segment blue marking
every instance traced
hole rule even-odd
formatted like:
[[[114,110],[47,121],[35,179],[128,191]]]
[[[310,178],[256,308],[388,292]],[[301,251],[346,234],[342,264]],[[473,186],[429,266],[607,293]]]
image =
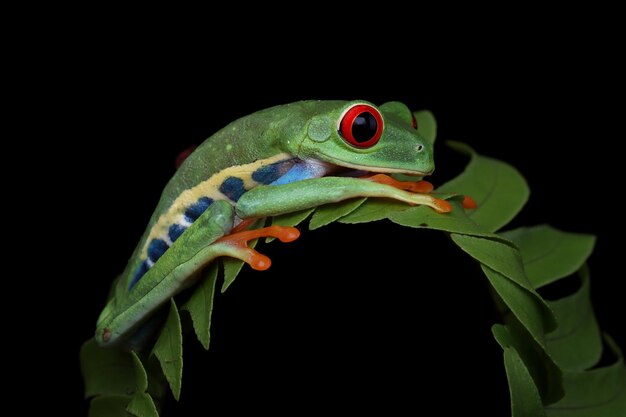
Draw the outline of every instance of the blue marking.
[[[271,183],[271,185],[281,185],[290,183],[306,179],[322,177],[325,174],[322,165],[317,165],[309,164],[304,161],[300,161],[292,167],[283,175],[276,180]]]
[[[213,199],[206,197],[202,197],[193,204],[188,207],[185,212],[185,216],[188,221],[192,223],[200,217],[207,209],[213,202]]]
[[[175,242],[182,234],[186,229],[187,228],[183,226],[178,224],[172,224],[169,228],[168,233],[169,237],[172,242]]]
[[[136,270],[135,275],[129,285],[128,290],[130,291],[149,269],[147,262],[148,261],[143,261]]]
[[[219,189],[224,195],[232,201],[235,202],[247,191],[244,187],[244,183],[242,179],[235,177],[228,177],[222,184]]]
[[[166,252],[169,247],[165,241],[161,239],[153,239],[150,243],[147,251],[148,257],[151,261],[155,262]]]
[[[252,179],[258,183],[266,185],[270,184],[275,181],[283,175],[289,170],[293,164],[293,160],[287,160],[260,167],[252,173]]]

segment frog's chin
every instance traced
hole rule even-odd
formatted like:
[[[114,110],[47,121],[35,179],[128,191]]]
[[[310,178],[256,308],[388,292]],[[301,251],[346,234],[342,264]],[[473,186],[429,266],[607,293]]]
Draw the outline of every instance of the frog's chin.
[[[341,171],[367,173],[399,174],[403,174],[411,176],[420,177],[427,176],[432,174],[432,170],[428,172],[421,171],[387,167],[371,166],[362,165],[344,162],[345,161],[333,161],[333,164]]]
[[[400,174],[402,174],[419,177],[427,176],[432,174],[433,170],[427,171],[427,172],[418,170],[402,168],[363,165],[345,161],[325,155],[326,161],[316,161],[320,164],[334,166],[333,171],[356,171],[366,173]]]

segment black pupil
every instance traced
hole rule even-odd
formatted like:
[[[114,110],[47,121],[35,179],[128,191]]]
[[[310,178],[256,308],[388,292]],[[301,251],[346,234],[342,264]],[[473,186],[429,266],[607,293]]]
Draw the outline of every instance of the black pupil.
[[[376,133],[378,126],[376,119],[370,112],[362,112],[355,118],[352,127],[352,134],[357,143],[361,143],[366,142],[373,138]]]

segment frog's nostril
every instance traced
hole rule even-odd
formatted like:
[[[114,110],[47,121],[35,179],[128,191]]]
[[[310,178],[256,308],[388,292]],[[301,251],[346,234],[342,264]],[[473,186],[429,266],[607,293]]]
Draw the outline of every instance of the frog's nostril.
[[[416,149],[417,152],[419,152],[423,151],[424,147],[424,146],[420,144],[421,145],[417,145],[415,149]]]

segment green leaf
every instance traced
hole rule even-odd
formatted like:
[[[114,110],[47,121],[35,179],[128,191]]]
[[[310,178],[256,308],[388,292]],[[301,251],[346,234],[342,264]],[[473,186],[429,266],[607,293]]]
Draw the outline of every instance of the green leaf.
[[[481,265],[482,269],[489,281],[489,282],[501,299],[520,322],[529,332],[535,341],[541,346],[545,346],[544,341],[544,315],[543,302],[540,297],[517,284],[501,274],[485,265]]]
[[[513,417],[539,417],[546,416],[538,391],[528,369],[517,351],[513,346],[510,334],[506,326],[500,325],[495,325],[491,328],[495,338],[504,351],[504,360],[511,398],[511,411]]]
[[[244,262],[238,259],[226,257],[222,259],[224,280],[221,289],[221,293],[224,293],[228,288],[234,281],[241,270],[244,264]],[[250,245],[251,247],[254,245]]]
[[[107,349],[99,347],[93,338],[83,344],[80,354],[80,360],[81,368],[85,385],[85,398],[96,396],[121,395],[129,395],[135,392],[137,384],[135,367],[131,354],[117,349]]]
[[[543,346],[544,331],[548,331],[556,328],[556,321],[553,313],[545,302],[535,291],[525,275],[519,251],[515,248],[497,240],[452,233],[451,238],[459,247],[482,264],[483,271],[496,291],[515,315],[519,318],[520,322],[526,327],[536,341]]]
[[[589,269],[583,266],[579,275],[582,282],[581,288],[574,294],[549,303],[557,318],[558,326],[556,330],[546,336],[546,341],[549,352],[562,369],[578,371],[591,367],[599,361],[602,353],[602,342],[599,328],[593,310],[590,299]]]
[[[198,339],[205,349],[209,350],[210,336],[210,328],[213,303],[218,272],[218,263],[214,262],[208,269],[203,271],[202,281],[198,286],[190,298],[182,308],[190,313],[192,319],[194,330]]]
[[[502,233],[502,235],[513,241],[520,249],[525,269],[528,277],[536,289],[576,272],[580,269],[593,250],[595,239],[593,235],[564,232],[547,225],[540,225],[533,227],[524,227]]]
[[[500,297],[492,287],[491,292],[497,307],[504,319],[509,336],[509,344],[514,347],[527,368],[534,382],[538,392],[544,404],[548,404],[556,402],[563,396],[562,381],[562,371],[548,354],[544,345],[539,342],[510,310]]]
[[[626,417],[626,367],[621,353],[613,341],[607,336],[606,340],[609,347],[618,358],[614,365],[585,371],[573,371],[564,373],[564,386],[566,394],[559,402],[546,407],[548,417]]]
[[[99,396],[92,399],[89,406],[88,417],[129,417],[126,408],[132,397],[123,395],[108,395],[106,396]]]
[[[459,203],[455,201],[451,201],[453,208],[450,213],[440,214],[428,207],[422,206],[417,206],[409,208],[403,211],[398,211],[390,213],[388,217],[393,222],[405,226],[416,228],[427,228],[462,234],[485,237],[505,241],[502,237],[487,231],[469,218],[465,211]]]
[[[179,400],[182,378],[182,332],[179,314],[174,299],[171,299],[171,304],[167,320],[156,342],[152,353],[156,356],[160,363],[164,374],[169,384],[171,390],[176,400]]]
[[[462,174],[438,188],[437,192],[449,192],[460,193],[471,196],[476,202],[479,207],[468,212],[470,218],[489,231],[496,231],[511,221],[522,208],[528,199],[530,191],[524,178],[515,168],[503,162],[477,154],[472,148],[459,142],[447,142],[449,146],[458,151],[472,156],[470,162]]]
[[[351,199],[333,204],[328,204],[318,207],[315,211],[309,223],[309,229],[314,230],[337,220],[352,212],[367,200],[367,198],[358,198],[356,199]]]
[[[314,211],[316,207],[302,210],[273,217],[272,220],[272,225],[289,226],[296,226],[307,218]]]
[[[534,289],[525,275],[521,258],[518,250],[514,247],[497,240],[481,237],[455,233],[451,233],[451,238],[459,247],[481,263],[509,278],[527,290],[534,292]]]
[[[144,392],[137,392],[131,399],[126,408],[126,411],[133,416],[138,417],[159,417],[159,414],[152,398],[150,395]]]
[[[352,224],[368,222],[381,220],[387,218],[392,213],[396,211],[408,210],[411,206],[405,203],[393,200],[380,199],[370,198],[349,214],[339,219],[340,223]]]
[[[135,352],[130,352],[132,359],[135,371],[136,391],[142,393],[146,391],[148,387],[148,379],[146,371],[141,361],[138,356]]]

